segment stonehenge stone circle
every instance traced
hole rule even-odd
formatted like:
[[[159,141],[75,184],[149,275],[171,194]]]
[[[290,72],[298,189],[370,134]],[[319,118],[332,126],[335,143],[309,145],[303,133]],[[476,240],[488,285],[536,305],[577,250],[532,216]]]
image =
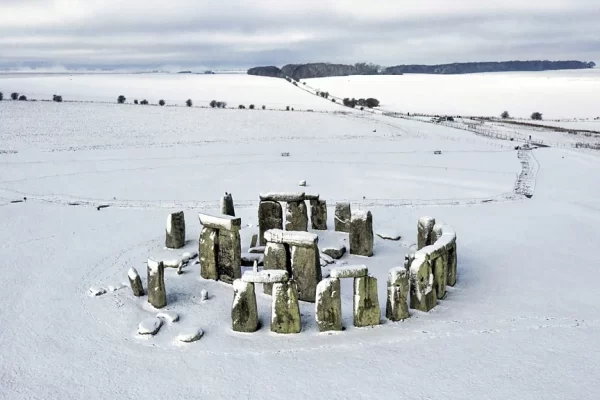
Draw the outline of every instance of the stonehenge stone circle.
[[[322,200],[310,200],[311,212],[311,223],[312,229],[317,230],[327,230],[327,208],[326,201]]]
[[[380,322],[381,311],[378,299],[377,284],[377,279],[369,276],[354,278],[354,296],[353,300],[354,314],[354,326],[359,327],[378,325]]]
[[[166,292],[164,278],[164,263],[149,259],[147,263],[148,281],[148,302],[154,307],[159,309],[164,307],[167,305]]]
[[[342,331],[342,316],[340,284],[340,280],[335,278],[328,278],[323,280],[317,285],[317,289],[315,309],[315,316],[320,332],[333,331]]]
[[[255,332],[258,328],[258,314],[255,291],[255,284],[244,282],[240,279],[236,279],[233,283],[234,296],[233,301],[231,314],[232,322],[232,329],[237,332],[243,332],[250,333]]]
[[[350,203],[336,203],[335,212],[334,226],[336,232],[343,232],[348,233],[350,232],[351,212],[351,208]]]
[[[289,251],[283,243],[278,243],[268,242],[265,248],[263,266],[263,271],[268,270],[284,270],[291,274],[291,259],[288,253]],[[265,294],[272,295],[272,284],[267,283],[263,285],[263,290]]]
[[[391,269],[389,272],[387,288],[386,318],[392,321],[400,321],[410,317],[408,304],[409,288],[409,274],[406,268],[404,266]]]
[[[258,239],[260,247],[266,245],[266,240],[264,236],[265,232],[272,229],[283,229],[283,212],[281,204],[279,202],[271,201],[260,201],[258,212],[259,228],[259,234]]]
[[[285,231],[308,231],[308,216],[306,204],[304,200],[301,201],[289,202],[286,203],[286,212]]]
[[[165,244],[167,248],[174,249],[179,249],[185,245],[186,230],[185,229],[185,222],[184,211],[180,212],[169,214],[167,219],[166,234]]]
[[[301,324],[299,306],[298,302],[296,286],[294,282],[278,283],[273,284],[272,306],[271,327],[271,331],[280,334],[288,334],[299,333],[301,330]]]
[[[128,272],[128,277],[132,291],[134,296],[139,297],[143,296],[145,294],[141,279],[136,269],[134,268],[130,268]]]
[[[359,211],[352,212],[350,226],[349,243],[350,241],[350,254],[371,257],[373,254],[373,231],[372,216],[371,212],[359,210]]]
[[[201,275],[203,279],[218,280],[219,276],[218,271],[218,230],[216,229],[204,227],[201,231],[199,242],[199,259],[201,266]]]
[[[222,197],[220,201],[221,214],[226,215],[228,215],[234,217],[235,215],[234,205],[232,195],[229,193],[225,193],[225,196]]]
[[[433,237],[433,230],[435,223],[435,219],[431,217],[421,217],[418,221],[418,232],[417,249],[420,250],[424,247],[432,244],[434,240]]]

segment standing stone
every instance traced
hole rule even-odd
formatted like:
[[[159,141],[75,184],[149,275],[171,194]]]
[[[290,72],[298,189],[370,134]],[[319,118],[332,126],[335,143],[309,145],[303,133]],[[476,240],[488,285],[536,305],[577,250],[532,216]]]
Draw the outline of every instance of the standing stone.
[[[271,229],[283,229],[283,212],[281,204],[279,202],[271,201],[260,201],[258,212],[259,228],[259,234],[258,238],[260,246],[264,246],[267,242],[264,236],[265,232]]]
[[[204,227],[201,232],[199,240],[199,261],[201,265],[201,277],[205,279],[217,280],[219,279],[218,270],[218,242],[219,232],[217,229]]]
[[[128,276],[131,288],[134,296],[139,297],[143,296],[145,294],[144,291],[140,276],[135,268],[130,268],[128,272]]]
[[[166,292],[164,280],[164,263],[149,259],[147,264],[148,280],[148,302],[156,308],[162,308],[167,305]]]
[[[233,231],[219,230],[218,237],[218,275],[220,280],[227,283],[233,283],[234,280],[241,278],[241,241],[239,231]]]
[[[322,279],[320,260],[320,255],[317,243],[316,242],[310,247],[291,246],[291,266],[293,278],[297,285],[298,294],[298,298],[302,301],[315,303],[316,289],[318,284]]]
[[[354,314],[354,326],[359,327],[378,325],[380,321],[381,312],[378,300],[377,283],[377,279],[373,277],[368,276],[364,277],[354,278],[354,296],[353,300]]]
[[[447,284],[450,286],[455,286],[457,279],[457,250],[456,241],[454,241],[447,247],[448,257],[448,277]]]
[[[331,331],[342,331],[342,314],[341,303],[340,280],[333,278],[328,278],[321,281],[317,286],[315,316],[320,332]]]
[[[448,276],[447,263],[447,254],[444,250],[440,256],[431,261],[432,267],[432,272],[434,277],[434,281],[433,285],[435,289],[437,295],[437,299],[443,299],[446,295],[446,288]]]
[[[224,215],[235,216],[234,205],[232,195],[229,193],[225,193],[225,196],[221,198],[220,202],[221,212]]]
[[[339,232],[343,232],[350,233],[351,212],[351,208],[350,203],[336,203],[335,212],[335,216],[334,221],[335,231]]]
[[[250,333],[255,332],[258,328],[258,315],[255,291],[255,284],[244,282],[237,278],[233,283],[234,295],[231,314],[232,322],[232,329],[237,332],[243,332]]]
[[[418,224],[417,250],[419,250],[426,246],[433,244],[432,240],[434,235],[433,234],[433,230],[435,223],[435,219],[431,217],[423,217],[419,219]]]
[[[433,284],[434,280],[431,265],[426,256],[422,255],[414,259],[414,260],[411,264],[409,272],[410,276],[410,305],[411,309],[415,309],[420,311],[427,312],[434,308],[437,304],[437,296],[435,288]]]
[[[320,200],[310,200],[311,210],[311,221],[312,229],[317,230],[327,230],[327,208],[326,201]]]
[[[253,234],[251,238],[250,249],[255,248],[257,246],[258,238],[258,234]]]
[[[276,333],[285,334],[299,333],[301,329],[300,313],[299,308],[296,286],[294,282],[289,282],[285,283],[277,283],[273,284],[272,314],[271,319],[271,331]]]
[[[289,261],[288,252],[289,252],[285,245],[276,243],[268,242],[265,248],[263,266],[263,270],[286,270],[291,276],[291,266]],[[263,284],[263,290],[265,294],[272,295],[272,284]]]
[[[409,274],[406,268],[402,267],[390,269],[388,278],[387,291],[386,318],[392,321],[400,321],[410,317],[408,305],[409,287]]]
[[[374,238],[373,235],[372,216],[371,212],[365,211],[356,211],[352,213],[351,219],[349,240],[350,244],[350,254],[371,257],[373,254],[373,242]]]
[[[290,202],[286,203],[286,220],[285,227],[286,231],[297,231],[308,232],[308,216],[307,209],[305,201],[299,201],[297,202]]]
[[[184,212],[177,212],[169,215],[167,221],[166,234],[166,238],[165,242],[167,248],[174,249],[182,248],[185,244],[185,225]]]

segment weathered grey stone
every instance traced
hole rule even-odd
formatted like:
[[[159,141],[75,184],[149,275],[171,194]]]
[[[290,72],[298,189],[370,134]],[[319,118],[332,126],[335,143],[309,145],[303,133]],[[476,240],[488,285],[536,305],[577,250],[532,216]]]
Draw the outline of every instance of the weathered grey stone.
[[[186,235],[185,224],[184,211],[181,212],[173,213],[168,216],[167,221],[166,234],[166,238],[165,243],[167,248],[176,249],[183,247],[185,244],[185,239]]]
[[[242,281],[250,283],[260,283],[264,284],[283,283],[289,281],[289,276],[287,271],[283,270],[265,270],[261,271],[247,271],[242,275]]]
[[[330,276],[333,278],[343,279],[344,278],[350,278],[363,277],[368,275],[368,270],[367,266],[363,265],[357,265],[353,266],[345,266],[334,268],[330,271]]]
[[[377,279],[373,277],[367,276],[354,279],[354,296],[353,300],[354,316],[354,326],[361,327],[376,325],[380,323],[381,312],[378,300],[377,283]]]
[[[305,200],[305,193],[303,192],[290,193],[280,192],[273,192],[271,193],[261,193],[259,196],[261,201],[287,202],[299,202]]]
[[[258,314],[255,291],[255,285],[252,283],[248,283],[244,282],[237,278],[233,283],[234,295],[231,314],[232,322],[232,329],[237,332],[245,332],[250,333],[255,332],[258,328]]]
[[[204,213],[199,213],[199,220],[201,224],[205,227],[213,228],[218,230],[237,231],[241,230],[241,218],[237,218],[232,216],[226,215],[215,215]]]
[[[156,308],[162,308],[167,305],[166,292],[164,280],[164,263],[149,259],[147,264],[148,280],[147,278],[148,286],[148,302]]]
[[[342,331],[342,313],[341,302],[340,279],[328,278],[321,281],[317,286],[315,316],[320,332],[331,331]]]
[[[253,266],[256,262],[257,264],[258,265],[263,265],[263,261],[264,255],[259,253],[242,253],[241,256],[241,265],[244,266]]]
[[[318,243],[318,235],[311,233],[307,232],[289,231],[285,231],[277,229],[272,229],[264,233],[264,237],[266,238],[267,242],[278,243],[303,247],[308,247],[312,248],[316,244]]]
[[[319,194],[305,194],[305,195],[304,199],[309,201],[314,200],[319,200],[320,196]]]
[[[219,230],[218,239],[218,274],[220,280],[227,283],[231,283],[236,279],[241,278],[241,241],[239,231],[233,231]]]
[[[371,257],[373,254],[373,225],[371,212],[365,211],[356,211],[352,213],[349,238],[350,250],[350,254]]]
[[[201,277],[205,279],[217,280],[219,279],[218,268],[218,246],[219,230],[212,228],[204,227],[201,232],[199,240],[199,261],[201,265]]]
[[[286,231],[301,231],[306,232],[308,229],[308,216],[306,204],[303,200],[298,202],[290,202],[286,203],[286,220],[285,227]]]
[[[291,274],[291,269],[290,256],[288,255],[289,251],[284,244],[268,242],[265,248],[263,265],[263,270],[284,270],[288,271],[288,274]],[[265,294],[272,294],[272,284],[263,284],[263,290]]]
[[[322,279],[319,248],[316,244],[311,248],[295,246],[291,246],[291,266],[293,278],[297,285],[298,294],[298,298],[302,301],[315,303],[316,289],[317,285]]]
[[[231,194],[230,193],[226,193],[221,199],[220,204],[221,210],[221,214],[230,216],[235,217],[235,213],[233,199]]]
[[[448,275],[447,284],[450,286],[455,286],[457,279],[457,251],[456,240],[452,244],[447,247],[448,254]]]
[[[257,246],[258,238],[258,234],[253,234],[251,239],[250,248],[251,249],[256,247]]]
[[[437,304],[437,296],[435,288],[433,284],[434,282],[431,264],[426,256],[419,256],[412,261],[409,271],[410,279],[410,308],[425,312],[427,312],[434,308]]]
[[[130,268],[128,272],[128,277],[132,291],[134,296],[139,297],[143,296],[145,294],[141,279],[136,269],[134,268]]]
[[[340,244],[339,246],[335,247],[332,246],[328,247],[322,249],[321,252],[333,258],[334,259],[340,259],[346,252],[346,248],[345,246]]]
[[[339,232],[343,232],[350,233],[351,213],[351,208],[350,203],[336,203],[335,212],[335,219],[334,221],[335,231]]]
[[[311,223],[312,229],[319,230],[327,230],[327,208],[326,201],[322,200],[310,200],[311,210]]]
[[[410,317],[408,305],[409,287],[409,273],[405,267],[398,267],[390,270],[387,285],[387,293],[386,316],[387,319],[393,321],[400,321]]]
[[[428,244],[434,244],[438,239],[442,237],[443,233],[444,224],[440,223],[436,223],[433,227],[431,235],[430,243]]]
[[[271,319],[271,331],[276,333],[287,334],[299,333],[301,330],[300,314],[296,286],[294,282],[278,283],[273,284],[272,314]]]
[[[155,335],[160,329],[163,323],[162,320],[156,317],[151,317],[143,320],[138,326],[138,334],[143,335]]]
[[[258,212],[259,230],[258,238],[260,246],[264,246],[267,241],[264,236],[265,232],[272,229],[276,229],[283,230],[283,213],[281,204],[273,201],[260,201]]]
[[[447,262],[448,256],[445,251],[442,255],[431,261],[434,280],[433,284],[436,291],[437,298],[441,299],[445,298],[446,294],[446,288],[448,276],[448,269],[447,271],[448,264]]]
[[[431,217],[421,217],[418,222],[418,228],[417,249],[419,250],[426,246],[430,245],[434,243],[434,239],[433,230],[435,223],[435,219]]]
[[[265,246],[260,246],[256,247],[252,247],[248,249],[248,253],[253,254],[264,254],[265,250]]]

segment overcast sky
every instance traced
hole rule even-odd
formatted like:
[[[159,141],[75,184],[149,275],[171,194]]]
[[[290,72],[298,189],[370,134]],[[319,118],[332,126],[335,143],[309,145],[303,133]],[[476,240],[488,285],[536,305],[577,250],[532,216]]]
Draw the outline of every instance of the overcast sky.
[[[389,65],[420,63],[431,64],[468,61],[489,61],[538,59],[600,61],[600,0],[410,0],[319,0],[287,1],[257,0],[253,1],[155,0],[0,0],[0,68],[36,66],[148,69],[163,67],[171,69],[190,68],[244,68],[254,66],[316,61],[351,63],[363,61]]]

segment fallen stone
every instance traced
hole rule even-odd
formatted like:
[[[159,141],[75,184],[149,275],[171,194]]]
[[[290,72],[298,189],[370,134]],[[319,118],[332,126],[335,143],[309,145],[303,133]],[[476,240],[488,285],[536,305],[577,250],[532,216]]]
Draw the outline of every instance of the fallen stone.
[[[164,311],[157,313],[156,317],[161,319],[169,323],[177,322],[179,320],[179,316],[176,312],[172,311]]]
[[[288,272],[284,270],[263,270],[258,272],[252,271],[247,271],[243,274],[242,279],[243,282],[252,283],[263,283],[261,284],[270,283],[279,283],[288,282],[289,278]]]
[[[351,208],[350,203],[336,203],[334,223],[335,231],[339,232],[343,232],[350,233],[351,212]]]
[[[214,215],[203,213],[199,213],[199,219],[201,224],[205,227],[221,230],[234,231],[239,231],[241,228],[241,218],[237,218],[232,216],[226,215]]]
[[[388,234],[382,233],[376,233],[376,235],[380,238],[384,240],[397,241],[401,240],[401,236],[399,235]]]
[[[163,264],[164,263],[149,259],[147,265],[147,272],[148,276],[147,280],[148,290],[148,302],[156,308],[162,308],[167,305],[166,292],[164,280],[164,268]]]
[[[333,279],[331,278],[322,280],[317,286],[315,313],[315,316],[320,332],[331,331],[342,331],[342,317],[341,300],[340,283],[339,279]]]
[[[237,332],[245,332],[250,333],[255,332],[258,328],[258,315],[255,291],[255,284],[244,282],[237,278],[233,283],[234,295],[231,314],[232,320],[232,329]]]
[[[371,212],[359,210],[352,213],[349,238],[350,246],[350,254],[369,257],[373,256],[373,229],[372,216]]]
[[[222,197],[220,201],[221,214],[230,216],[235,217],[234,205],[232,195],[228,193],[227,193]]]
[[[311,210],[311,223],[312,229],[317,230],[327,230],[327,206],[325,201],[321,200],[310,200]]]
[[[267,242],[284,244],[302,247],[312,247],[318,243],[318,235],[311,233],[306,232],[290,231],[285,231],[277,229],[272,229],[266,232],[265,232],[264,236]]]
[[[265,252],[265,246],[260,246],[256,247],[250,247],[248,251],[248,253],[253,254],[264,254]]]
[[[198,253],[194,252],[184,252],[181,257],[182,261],[185,263],[186,263],[195,258],[198,256]]]
[[[90,287],[88,290],[88,294],[91,296],[99,296],[104,294],[107,292],[105,288],[99,287]]]
[[[338,267],[331,269],[330,274],[331,277],[340,279],[347,278],[353,278],[364,277],[368,275],[368,270],[367,266],[363,265],[358,265],[354,266],[348,266]]]
[[[208,300],[209,294],[208,296],[208,291],[206,289],[202,289],[201,292],[200,296],[200,300],[203,302]]]
[[[258,241],[260,246],[264,246],[267,241],[265,237],[265,232],[274,229],[283,230],[283,211],[280,203],[271,201],[260,201],[258,212],[259,228]]]
[[[418,222],[417,250],[421,250],[422,248],[432,244],[433,232],[433,228],[435,224],[435,219],[431,217],[421,217]]]
[[[304,187],[308,184],[307,183],[306,180],[301,180],[298,184],[299,186]]]
[[[183,247],[185,244],[185,239],[186,235],[185,224],[184,212],[182,211],[176,213],[170,214],[167,219],[166,236],[165,243],[167,248],[176,249]]]
[[[325,262],[327,265],[335,263],[335,261],[333,258],[326,254],[322,252],[320,254],[321,261],[325,261]]]
[[[282,192],[269,192],[267,193],[261,193],[259,196],[261,201],[285,202],[299,202],[305,200],[305,193],[303,192],[290,193]]]
[[[386,316],[387,319],[393,321],[400,321],[410,317],[408,307],[409,285],[409,273],[405,267],[398,267],[390,270],[387,285],[387,293]]]
[[[219,278],[218,271],[218,229],[204,227],[201,232],[199,240],[199,261],[201,265],[201,277],[205,279],[216,280]]]
[[[231,284],[235,279],[241,278],[241,241],[239,231],[233,231],[219,230],[218,241],[218,267],[218,274],[221,281]]]
[[[291,259],[288,255],[288,250],[284,244],[268,242],[265,249],[263,265],[263,271],[276,270],[288,271],[288,276],[291,272]],[[263,284],[263,290],[265,294],[272,294],[272,284]]]
[[[184,330],[183,330],[178,334],[177,339],[177,340],[181,342],[188,343],[194,342],[201,339],[203,337],[204,333],[202,329],[200,328],[189,328]]]
[[[294,282],[288,283],[277,283],[273,284],[272,314],[271,319],[271,331],[280,334],[290,334],[299,333],[301,329],[300,313],[299,308],[296,286]]]
[[[295,246],[291,246],[291,263],[292,275],[297,287],[298,298],[302,301],[315,303],[316,289],[317,285],[322,279],[319,250],[315,243],[312,248]]]
[[[168,259],[162,261],[165,268],[178,268],[182,266],[183,264],[183,260],[179,259]]]
[[[138,326],[138,334],[143,335],[155,335],[160,329],[163,323],[161,319],[154,317],[153,317],[142,320]]]
[[[420,311],[427,312],[434,308],[437,304],[437,297],[434,285],[434,279],[430,263],[426,256],[420,255],[412,261],[409,271],[410,281],[410,307]]]
[[[128,277],[132,291],[134,296],[139,297],[143,296],[145,294],[141,280],[140,276],[135,268],[130,268],[128,272]]]
[[[363,327],[377,325],[380,323],[381,312],[378,300],[377,283],[377,278],[367,276],[354,279],[354,295],[353,299],[354,317],[354,326],[359,327]]]
[[[331,247],[326,247],[321,250],[322,253],[327,255],[336,260],[341,258],[346,252],[346,248],[345,246],[340,244],[339,246],[335,247],[329,246]]]
[[[304,201],[299,201],[295,202],[286,202],[286,218],[285,227],[286,231],[299,231],[306,232],[308,229],[308,214],[306,204]]]

